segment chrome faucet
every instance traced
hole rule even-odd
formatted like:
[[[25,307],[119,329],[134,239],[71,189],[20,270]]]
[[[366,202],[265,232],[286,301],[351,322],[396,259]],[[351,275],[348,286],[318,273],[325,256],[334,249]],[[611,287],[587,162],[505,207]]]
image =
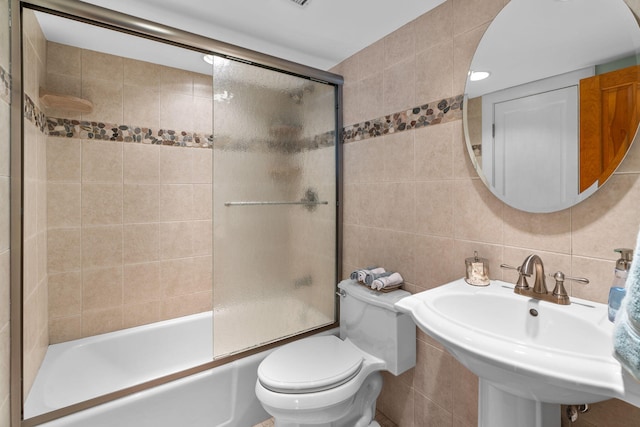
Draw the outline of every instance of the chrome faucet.
[[[516,270],[520,273],[514,291],[517,294],[562,305],[570,305],[570,299],[564,286],[564,281],[569,280],[581,283],[588,284],[589,280],[585,278],[567,277],[559,271],[549,276],[554,277],[556,283],[552,292],[548,291],[546,284],[543,262],[538,255],[532,254],[527,256],[520,267],[514,267],[504,264],[500,265],[503,268]],[[530,287],[527,281],[527,277],[531,277],[535,273],[534,286]]]
[[[549,290],[547,290],[543,263],[541,259],[538,255],[532,254],[525,258],[519,270],[520,274],[526,277],[530,277],[533,273],[535,267],[535,277],[534,284],[532,292],[539,294],[547,294]]]

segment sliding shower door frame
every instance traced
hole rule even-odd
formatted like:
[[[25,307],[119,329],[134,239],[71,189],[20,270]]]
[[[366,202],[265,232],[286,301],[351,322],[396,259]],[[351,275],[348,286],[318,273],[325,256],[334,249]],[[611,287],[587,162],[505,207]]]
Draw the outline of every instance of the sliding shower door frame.
[[[10,394],[11,425],[26,427],[34,426],[102,404],[228,363],[316,333],[338,327],[339,300],[335,298],[336,321],[332,324],[269,344],[261,346],[182,371],[178,372],[28,419],[23,420],[22,403],[24,399],[22,388],[22,339],[23,317],[22,271],[24,255],[22,244],[23,210],[22,184],[23,180],[23,108],[22,31],[21,18],[23,8],[39,11],[203,53],[222,57],[332,85],[335,91],[335,110],[336,220],[335,273],[336,283],[342,275],[342,194],[342,92],[343,78],[338,75],[247,49],[94,5],[75,0],[10,0],[11,10],[11,54],[12,92],[11,115],[11,282],[10,286],[11,310]]]
[[[282,59],[196,34],[98,6],[76,0],[29,0],[20,2],[23,7],[60,16],[66,18],[103,27],[133,35],[205,53],[242,61],[246,63],[296,75],[335,85],[342,85],[345,80],[339,75]]]
[[[23,237],[22,222],[23,194],[22,190],[23,178],[22,168],[23,132],[23,100],[22,63],[22,41],[21,9],[20,0],[10,0],[10,59],[11,89],[10,124],[10,272],[10,372],[10,422],[12,427],[20,425],[22,418],[22,343],[23,339],[22,324],[22,309],[23,305],[22,284],[23,250],[22,245]]]

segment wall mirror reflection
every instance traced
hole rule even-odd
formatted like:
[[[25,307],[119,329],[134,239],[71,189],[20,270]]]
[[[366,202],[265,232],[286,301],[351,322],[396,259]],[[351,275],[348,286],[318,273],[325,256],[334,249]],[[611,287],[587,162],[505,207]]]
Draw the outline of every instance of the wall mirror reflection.
[[[637,64],[640,45],[640,32],[636,19],[623,0],[586,0],[582,1],[536,0],[511,0],[493,21],[482,37],[472,61],[465,91],[464,127],[469,155],[480,176],[491,191],[508,205],[527,212],[552,212],[567,208],[583,200],[602,186],[624,157],[635,136],[638,124],[637,95],[640,70]]]
[[[25,119],[24,124],[24,209],[23,390],[25,419],[34,417],[218,360],[297,334],[336,323],[334,290],[337,277],[336,244],[336,86],[318,81],[106,29],[24,7],[23,22]]]

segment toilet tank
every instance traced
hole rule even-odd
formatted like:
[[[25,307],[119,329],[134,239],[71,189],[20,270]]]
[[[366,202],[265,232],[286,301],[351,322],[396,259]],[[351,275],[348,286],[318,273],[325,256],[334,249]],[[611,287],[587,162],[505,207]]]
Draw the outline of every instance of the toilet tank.
[[[344,280],[338,284],[341,296],[340,301],[340,338],[344,339],[348,337],[354,344],[364,351],[385,361],[387,370],[396,376],[415,366],[416,358],[416,326],[409,314],[397,312],[393,304],[411,293],[400,289],[384,293],[375,291],[353,280]]]

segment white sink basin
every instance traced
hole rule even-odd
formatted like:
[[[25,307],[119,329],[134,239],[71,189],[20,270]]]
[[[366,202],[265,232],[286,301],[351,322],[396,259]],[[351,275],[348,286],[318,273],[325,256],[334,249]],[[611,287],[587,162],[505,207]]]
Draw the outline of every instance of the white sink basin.
[[[578,404],[594,402],[616,397],[640,407],[640,385],[623,372],[618,361],[613,356],[612,334],[613,324],[607,320],[607,305],[574,298],[569,306],[564,306],[528,298],[513,292],[514,284],[494,280],[488,287],[473,287],[461,279],[443,286],[407,297],[395,304],[398,309],[411,314],[417,325],[440,343],[465,366],[492,386],[511,395],[537,402],[556,404]]]

